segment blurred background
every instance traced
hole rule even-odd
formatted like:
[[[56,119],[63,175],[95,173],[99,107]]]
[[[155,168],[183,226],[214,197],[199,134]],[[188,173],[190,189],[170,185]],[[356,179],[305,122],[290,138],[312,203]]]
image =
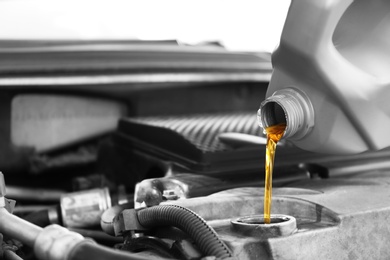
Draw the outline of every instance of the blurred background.
[[[85,0],[81,1],[73,0],[67,1],[33,0],[1,0],[0,5],[0,39],[73,39],[86,40],[99,39],[122,40],[129,39],[152,40],[170,40],[174,39],[187,44],[196,44],[206,41],[217,41],[230,50],[243,51],[264,51],[271,52],[278,42],[290,2],[286,0],[271,1],[267,0],[252,0],[236,1],[232,0],[192,1],[169,0],[165,1],[150,0],[142,1],[129,1],[123,0],[105,1],[99,0],[93,1]]]

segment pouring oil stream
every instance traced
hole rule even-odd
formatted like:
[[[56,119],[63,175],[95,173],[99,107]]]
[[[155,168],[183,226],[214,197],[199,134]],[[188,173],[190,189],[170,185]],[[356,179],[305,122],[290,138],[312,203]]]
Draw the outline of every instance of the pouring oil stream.
[[[271,224],[271,212],[272,190],[272,177],[274,166],[274,161],[277,143],[282,138],[286,128],[286,124],[282,123],[284,124],[279,124],[275,125],[265,128],[267,136],[266,152],[265,169],[265,180],[264,203],[264,224]]]

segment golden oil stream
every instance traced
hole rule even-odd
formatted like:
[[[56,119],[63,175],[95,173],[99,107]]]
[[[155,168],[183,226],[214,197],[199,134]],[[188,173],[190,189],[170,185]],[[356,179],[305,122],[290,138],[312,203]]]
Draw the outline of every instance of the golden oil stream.
[[[266,128],[265,130],[267,135],[266,153],[265,168],[265,180],[264,203],[264,224],[271,224],[271,211],[272,189],[272,177],[274,165],[274,161],[276,148],[278,142],[283,136],[287,124],[278,124]]]

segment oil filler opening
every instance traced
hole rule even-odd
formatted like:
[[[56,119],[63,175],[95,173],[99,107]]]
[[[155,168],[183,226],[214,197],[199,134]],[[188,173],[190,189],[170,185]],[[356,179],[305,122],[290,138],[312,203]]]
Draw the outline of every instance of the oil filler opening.
[[[264,239],[268,238],[284,236],[290,235],[297,230],[297,226],[296,219],[292,216],[277,214],[271,214],[271,224],[264,224],[264,215],[255,215],[240,217],[231,221],[231,230],[245,236],[256,237],[264,238]]]
[[[254,217],[249,217],[241,218],[237,219],[237,222],[252,225],[262,225],[267,224],[264,222],[264,218],[262,217],[252,216]],[[283,217],[271,217],[271,224],[280,223],[288,221],[290,219],[286,216],[281,216]]]

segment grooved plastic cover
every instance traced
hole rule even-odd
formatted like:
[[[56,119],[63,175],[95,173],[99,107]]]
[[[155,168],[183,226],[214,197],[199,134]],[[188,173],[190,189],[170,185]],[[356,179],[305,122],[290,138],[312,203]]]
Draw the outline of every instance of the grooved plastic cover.
[[[219,134],[228,132],[243,133],[258,136],[262,135],[260,127],[257,125],[255,112],[240,113],[218,114],[205,115],[165,117],[153,117],[126,119],[122,120],[122,124],[135,124],[165,129],[176,133],[199,149],[204,152],[214,152],[228,149],[228,147],[218,139]],[[141,137],[148,138],[141,133],[136,137],[143,138]]]
[[[222,133],[232,132],[260,136],[261,130],[256,121],[256,114],[253,110],[249,112],[240,112],[225,114],[208,114],[185,116],[167,116],[159,117],[127,118],[121,119],[115,136],[116,144],[121,147],[130,148],[134,150],[185,166],[189,169],[196,171],[206,172],[216,170],[227,169],[231,170],[239,168],[261,168],[265,147],[260,145],[253,145],[237,148],[232,147],[220,141],[219,136]]]

